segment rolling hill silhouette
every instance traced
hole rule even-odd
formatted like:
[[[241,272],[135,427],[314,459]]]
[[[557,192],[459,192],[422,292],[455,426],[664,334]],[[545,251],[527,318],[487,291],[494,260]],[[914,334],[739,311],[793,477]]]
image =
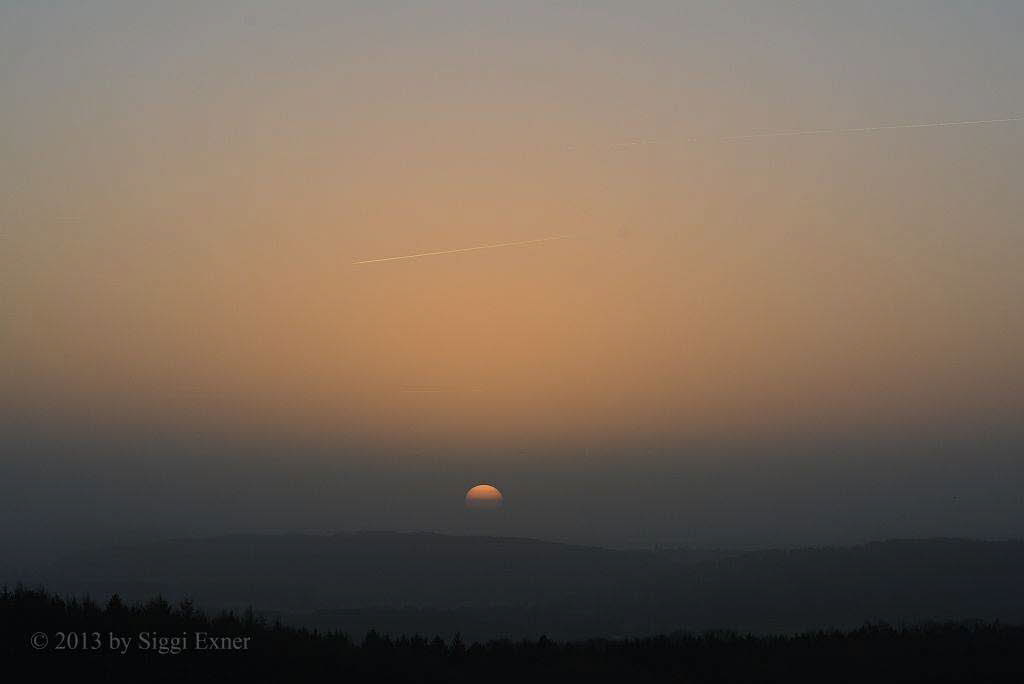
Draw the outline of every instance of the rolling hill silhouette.
[[[26,580],[41,581],[57,591],[102,597],[116,592],[130,600],[159,594],[172,599],[188,596],[204,607],[253,607],[296,624],[360,632],[371,628],[394,633],[461,633],[475,637],[549,635],[565,638],[630,635],[712,628],[773,632],[856,626],[870,621],[903,622],[954,619],[1024,621],[1024,543],[946,539],[885,541],[847,548],[819,548],[701,556],[678,551],[621,551],[516,538],[470,537],[423,533],[366,532],[330,535],[240,535],[168,541],[96,551],[67,558]]]

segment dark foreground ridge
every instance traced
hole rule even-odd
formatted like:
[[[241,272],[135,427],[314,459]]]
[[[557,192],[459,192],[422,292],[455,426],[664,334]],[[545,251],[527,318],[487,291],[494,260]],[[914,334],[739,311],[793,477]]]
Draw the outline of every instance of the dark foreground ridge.
[[[173,605],[160,598],[128,606],[115,596],[104,607],[89,600],[65,599],[41,590],[18,588],[0,593],[3,659],[9,673],[24,665],[37,676],[57,672],[85,681],[95,678],[137,680],[303,681],[321,677],[350,682],[521,682],[525,676],[547,681],[566,678],[570,681],[791,682],[1019,682],[1024,675],[1024,627],[990,623],[936,623],[900,628],[874,624],[850,631],[813,632],[784,636],[758,637],[725,632],[683,633],[638,639],[557,642],[546,639],[473,643],[435,637],[382,635],[374,631],[355,639],[340,632],[324,633],[272,623],[250,612],[209,617],[186,601]]]

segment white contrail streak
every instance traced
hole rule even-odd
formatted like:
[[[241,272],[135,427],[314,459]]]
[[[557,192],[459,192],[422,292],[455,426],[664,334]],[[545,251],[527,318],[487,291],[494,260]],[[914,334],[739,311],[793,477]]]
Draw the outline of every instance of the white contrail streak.
[[[878,132],[891,130],[967,126],[986,125],[1024,121],[1024,116],[1012,117],[997,119],[912,123],[868,126],[870,127],[819,129],[813,129],[793,131],[780,131],[722,137],[717,139],[723,142],[749,140],[762,138],[779,137],[787,137],[837,134]]]
[[[433,256],[499,248],[541,243],[550,241],[566,239],[571,236],[565,235],[561,235],[534,239],[501,243],[446,250],[442,250],[422,253],[365,260],[353,262],[353,265],[358,265],[419,258]]]
[[[831,128],[771,131],[738,135],[711,137],[689,137],[684,140],[688,143],[724,143],[771,138],[834,135],[881,132],[898,130],[991,125],[1019,122],[1024,121],[1024,115],[995,119],[922,122],[843,128]],[[635,148],[640,146],[677,144],[684,141],[679,140],[641,139],[637,138],[622,142],[605,144],[600,146],[621,149]],[[580,145],[567,145],[566,149],[571,152],[584,147]]]

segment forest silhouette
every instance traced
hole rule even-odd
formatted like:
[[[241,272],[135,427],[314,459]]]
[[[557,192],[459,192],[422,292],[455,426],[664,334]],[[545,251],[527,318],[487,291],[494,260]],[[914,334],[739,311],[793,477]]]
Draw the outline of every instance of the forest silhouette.
[[[949,622],[898,626],[871,624],[851,631],[817,631],[791,635],[757,636],[731,632],[678,633],[634,639],[561,642],[542,637],[533,640],[472,642],[421,635],[392,635],[371,631],[362,636],[297,628],[271,621],[252,610],[208,615],[187,599],[172,603],[161,597],[129,605],[114,594],[103,606],[88,598],[63,597],[39,588],[4,588],[0,596],[0,619],[4,658],[11,673],[18,662],[31,672],[93,678],[136,677],[149,681],[190,680],[280,680],[328,677],[336,681],[457,682],[468,681],[510,682],[532,677],[545,680],[725,682],[881,682],[932,681],[1013,682],[1024,678],[1024,627],[982,622]],[[193,639],[195,634],[247,644],[245,649],[196,649]],[[139,635],[149,635],[149,645],[161,638],[185,640],[182,650],[140,648]],[[109,634],[134,638],[134,646],[118,651],[107,647]],[[57,633],[79,635],[73,648],[56,649]],[[39,634],[47,635],[48,644],[40,648]],[[86,647],[95,638],[97,648]]]

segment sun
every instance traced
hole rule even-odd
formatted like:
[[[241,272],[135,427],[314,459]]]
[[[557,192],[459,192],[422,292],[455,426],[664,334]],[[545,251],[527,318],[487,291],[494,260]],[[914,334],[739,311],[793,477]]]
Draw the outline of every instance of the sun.
[[[465,498],[466,507],[473,509],[496,509],[501,507],[503,503],[503,494],[495,487],[488,484],[478,484],[467,491]]]

